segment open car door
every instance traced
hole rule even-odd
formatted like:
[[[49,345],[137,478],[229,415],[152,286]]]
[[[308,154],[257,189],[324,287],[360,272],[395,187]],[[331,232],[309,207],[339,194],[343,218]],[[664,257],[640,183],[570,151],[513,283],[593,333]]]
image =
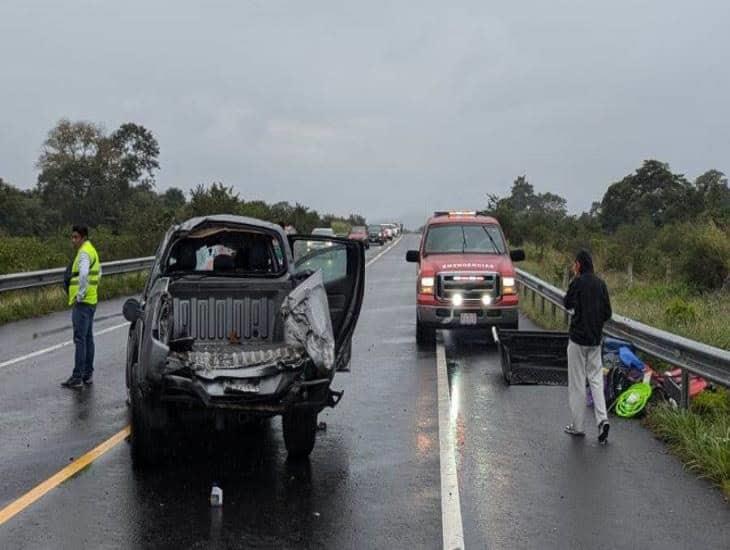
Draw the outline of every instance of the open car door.
[[[359,316],[364,294],[365,272],[365,259],[364,246],[360,242],[346,239],[320,236],[291,235],[289,239],[295,262],[295,271],[304,276],[321,269],[328,300],[330,314],[335,340],[335,370],[348,370],[351,354],[351,341]]]

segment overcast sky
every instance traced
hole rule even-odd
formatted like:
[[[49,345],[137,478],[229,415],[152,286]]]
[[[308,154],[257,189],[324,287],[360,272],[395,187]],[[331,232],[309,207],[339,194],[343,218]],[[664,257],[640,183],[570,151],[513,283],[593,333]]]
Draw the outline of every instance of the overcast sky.
[[[319,210],[343,214],[357,210],[373,221],[398,217],[415,226],[433,209],[482,207],[487,193],[506,193],[516,176],[525,173],[538,191],[553,191],[566,197],[571,211],[587,209],[611,183],[637,168],[644,158],[659,158],[692,178],[710,167],[730,171],[730,3],[669,0],[470,2],[301,1],[176,1],[4,0],[0,4],[0,177],[25,189],[36,183],[35,161],[47,131],[62,117],[98,122],[111,130],[126,120],[142,124],[154,133],[161,145],[159,189],[176,186],[186,190],[202,182],[221,181],[236,188],[245,199],[300,201]]]

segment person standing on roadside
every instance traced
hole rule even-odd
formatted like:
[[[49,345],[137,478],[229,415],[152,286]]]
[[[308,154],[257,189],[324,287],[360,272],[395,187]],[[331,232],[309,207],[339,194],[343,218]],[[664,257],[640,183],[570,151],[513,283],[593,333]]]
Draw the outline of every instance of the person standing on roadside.
[[[84,225],[74,225],[72,229],[71,240],[76,252],[75,258],[71,266],[68,283],[68,305],[72,307],[73,340],[75,345],[74,368],[71,377],[61,384],[67,388],[79,388],[93,383],[93,366],[95,349],[93,337],[93,323],[98,297],[98,290],[101,277],[101,263],[97,251],[88,239],[88,228]]]
[[[613,316],[606,283],[594,274],[593,262],[590,254],[582,249],[576,256],[572,269],[574,276],[570,284],[564,300],[565,309],[572,312],[569,333],[569,342],[567,350],[568,366],[569,405],[573,422],[564,429],[566,433],[577,436],[584,436],[584,419],[586,408],[586,397],[585,388],[587,379],[593,399],[595,420],[598,426],[598,441],[602,444],[606,444],[610,426],[608,420],[605,400],[601,348],[603,325]]]

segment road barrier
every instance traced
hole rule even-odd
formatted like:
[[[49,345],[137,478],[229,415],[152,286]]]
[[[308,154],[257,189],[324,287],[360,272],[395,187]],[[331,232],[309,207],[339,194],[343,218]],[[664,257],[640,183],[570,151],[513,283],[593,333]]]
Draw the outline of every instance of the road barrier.
[[[26,272],[4,275],[0,275],[0,293],[13,290],[19,290],[61,284],[64,278],[65,268],[54,268],[54,269]],[[102,263],[102,275],[112,275],[142,271],[150,268],[155,257],[145,257],[143,258],[135,258]]]
[[[604,334],[629,341],[639,350],[671,365],[682,369],[682,382],[678,389],[681,407],[687,408],[689,403],[689,373],[694,374],[720,385],[730,388],[730,352],[682,337],[678,335],[644,324],[629,318],[614,314],[604,328]],[[567,324],[569,316],[563,305],[565,292],[525,271],[517,269],[517,282],[526,300],[529,293],[534,306],[538,296],[541,300],[541,309],[544,314],[548,302],[551,306],[553,314],[557,316],[559,310]],[[671,378],[667,377],[667,383],[672,384]]]

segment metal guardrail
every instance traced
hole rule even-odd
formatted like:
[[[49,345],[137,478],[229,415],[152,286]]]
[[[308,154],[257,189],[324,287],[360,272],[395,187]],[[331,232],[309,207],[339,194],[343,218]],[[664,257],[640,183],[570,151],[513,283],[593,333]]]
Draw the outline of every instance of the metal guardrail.
[[[13,290],[19,290],[53,285],[62,283],[65,271],[65,268],[54,268],[54,269],[26,272],[4,275],[0,275],[0,293]],[[154,257],[145,257],[143,258],[135,258],[102,263],[102,275],[110,275],[142,271],[151,267]]]
[[[689,400],[689,373],[695,374],[720,385],[730,388],[730,351],[725,350],[694,341],[660,329],[655,328],[626,317],[614,314],[612,318],[604,327],[604,334],[629,341],[639,350],[669,364],[682,369],[681,402],[682,407],[687,408]],[[569,315],[563,305],[565,292],[525,271],[517,269],[517,281],[520,286],[531,291],[533,303],[538,295],[542,298],[542,308],[544,312],[546,302],[550,302],[554,313],[561,310],[567,322]]]

